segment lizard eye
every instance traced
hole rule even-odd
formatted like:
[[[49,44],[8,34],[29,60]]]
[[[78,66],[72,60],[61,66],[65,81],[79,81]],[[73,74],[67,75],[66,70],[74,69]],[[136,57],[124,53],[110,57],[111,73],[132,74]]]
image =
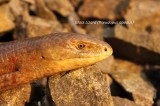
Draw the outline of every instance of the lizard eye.
[[[85,44],[81,43],[79,44],[78,45],[78,49],[83,49],[85,46]]]

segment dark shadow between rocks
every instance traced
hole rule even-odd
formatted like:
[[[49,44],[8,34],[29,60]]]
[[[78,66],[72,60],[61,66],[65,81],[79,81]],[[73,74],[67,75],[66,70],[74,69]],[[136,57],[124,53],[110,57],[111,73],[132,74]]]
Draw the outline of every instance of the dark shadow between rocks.
[[[159,106],[158,103],[158,102],[160,99],[160,83],[159,85],[160,79],[160,65],[159,67],[153,66],[148,67],[150,68],[145,68],[144,71],[143,71],[153,85],[156,89],[157,91],[156,96],[155,94],[154,105],[152,106]]]
[[[12,35],[13,31],[13,30],[9,32],[4,33],[6,34],[1,34],[0,41],[1,42],[6,42],[14,40],[13,39]]]
[[[156,64],[160,64],[160,56],[159,54],[146,49],[141,47],[134,46],[133,44],[126,42],[123,41],[118,39],[112,38],[105,38],[106,43],[107,42],[112,46],[113,50],[113,55],[118,58],[129,60],[139,64],[152,64],[150,65]]]
[[[110,86],[111,95],[113,96],[117,96],[122,98],[126,98],[132,101],[133,101],[133,98],[131,93],[125,91],[125,89],[114,80],[114,77],[113,79],[111,75],[109,76],[112,78],[113,82]]]
[[[54,102],[53,101],[51,96],[49,87],[48,82],[48,80],[46,85],[45,87],[42,83],[42,80],[38,80],[37,82],[31,84],[31,89],[32,87],[31,91],[30,102],[25,104],[25,106],[55,106]]]
[[[44,96],[44,87],[38,82],[33,82],[35,83],[31,83],[31,92],[30,99],[29,103],[26,103],[25,106],[38,106],[38,102],[41,101],[41,100]]]

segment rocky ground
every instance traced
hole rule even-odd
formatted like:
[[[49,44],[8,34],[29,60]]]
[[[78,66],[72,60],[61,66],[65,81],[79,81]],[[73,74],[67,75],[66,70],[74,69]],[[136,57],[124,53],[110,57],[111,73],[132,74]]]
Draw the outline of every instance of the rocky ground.
[[[113,48],[114,54],[107,59],[90,66],[81,68],[70,72],[58,74],[48,78],[44,78],[38,81],[18,87],[0,94],[0,106],[54,106],[52,105],[61,106],[160,106],[160,28],[160,0],[80,0],[0,0],[0,41],[4,42],[38,36],[42,36],[48,34],[56,32],[72,32],[86,34],[97,37],[97,39],[103,40],[109,43]]]

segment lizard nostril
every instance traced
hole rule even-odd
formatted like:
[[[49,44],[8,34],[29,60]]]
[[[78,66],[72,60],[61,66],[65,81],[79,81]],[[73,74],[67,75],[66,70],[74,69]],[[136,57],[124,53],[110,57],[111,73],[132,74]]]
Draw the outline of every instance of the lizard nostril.
[[[104,51],[107,51],[107,48],[105,46]]]

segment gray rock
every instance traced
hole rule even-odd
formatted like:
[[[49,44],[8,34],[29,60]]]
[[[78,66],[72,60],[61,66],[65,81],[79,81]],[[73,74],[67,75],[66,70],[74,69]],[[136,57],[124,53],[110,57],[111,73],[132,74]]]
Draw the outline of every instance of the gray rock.
[[[120,84],[128,93],[132,94],[132,97],[135,103],[142,106],[152,106],[153,104],[153,100],[155,96],[156,91],[154,87],[148,81],[145,75],[142,71],[143,69],[142,67],[131,62],[126,61],[122,60],[117,60],[117,59],[113,61],[115,62],[114,63],[112,67],[111,65],[111,69],[110,73],[114,80]]]
[[[53,100],[57,106],[63,106],[65,103],[65,106],[113,106],[113,103],[111,95],[107,83],[105,74],[102,74],[101,71],[97,65],[92,65],[94,66],[90,66],[83,68],[81,68],[71,72],[64,74],[63,76],[59,75],[55,77],[51,77],[49,80],[49,84],[51,92],[51,95]]]

